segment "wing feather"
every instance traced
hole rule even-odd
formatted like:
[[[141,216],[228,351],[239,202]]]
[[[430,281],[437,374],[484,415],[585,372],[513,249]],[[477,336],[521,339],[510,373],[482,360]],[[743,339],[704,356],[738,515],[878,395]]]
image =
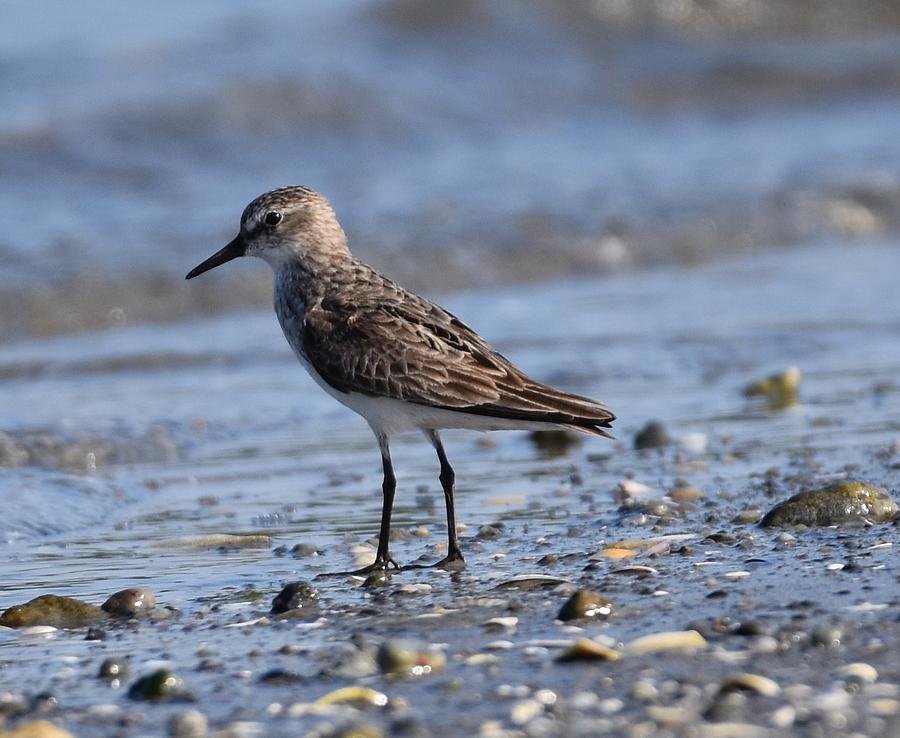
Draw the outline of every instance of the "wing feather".
[[[387,397],[457,411],[511,419],[556,423],[595,433],[605,434],[600,428],[610,426],[614,416],[604,405],[587,398],[563,392],[529,378],[454,315],[384,280],[392,290],[379,290],[377,302],[351,295],[323,298],[308,306],[304,318],[302,349],[307,359],[326,382],[339,391]]]

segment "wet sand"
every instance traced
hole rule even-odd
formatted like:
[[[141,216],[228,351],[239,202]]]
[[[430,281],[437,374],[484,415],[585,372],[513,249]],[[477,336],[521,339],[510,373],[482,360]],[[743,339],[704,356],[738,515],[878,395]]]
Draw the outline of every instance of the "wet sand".
[[[11,726],[46,717],[76,735],[190,735],[188,709],[204,713],[211,733],[223,735],[748,736],[895,735],[900,718],[897,523],[802,530],[763,529],[756,525],[764,512],[796,492],[843,478],[863,479],[897,494],[900,319],[895,282],[900,262],[895,243],[797,250],[718,264],[452,295],[440,300],[536,377],[607,401],[620,417],[613,444],[589,439],[562,449],[540,447],[526,434],[446,434],[459,481],[459,517],[468,567],[464,572],[403,571],[382,584],[316,575],[345,568],[371,545],[380,507],[378,451],[364,423],[321,393],[294,362],[269,311],[23,342],[0,348],[0,373],[7,378],[0,476],[18,503],[0,519],[6,554],[0,564],[0,610],[50,592],[98,604],[125,586],[145,587],[156,593],[155,617],[102,620],[103,640],[85,640],[86,629],[0,629],[0,720]],[[442,502],[433,451],[415,435],[398,440],[394,458],[399,484],[394,555],[402,562],[438,559],[444,539]],[[791,366],[800,368],[799,404],[775,410],[741,392],[747,383]],[[556,616],[575,589],[593,590],[611,601],[610,613],[563,623]],[[184,681],[168,700],[145,701],[128,696],[138,679],[163,667]],[[319,598],[285,617],[268,612],[283,584],[305,579]],[[633,639],[666,631],[696,631],[682,649],[644,652]],[[650,420],[661,420],[673,442],[661,448],[636,451],[632,439]],[[582,637],[619,655],[569,662],[557,660]],[[110,656],[129,668],[115,687],[96,675]],[[409,648],[416,675],[396,675]],[[343,687],[366,687],[374,692],[332,693]]]

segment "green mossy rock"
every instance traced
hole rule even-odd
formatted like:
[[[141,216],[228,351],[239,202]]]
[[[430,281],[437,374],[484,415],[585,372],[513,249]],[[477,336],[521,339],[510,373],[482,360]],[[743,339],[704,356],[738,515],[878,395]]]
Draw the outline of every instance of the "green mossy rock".
[[[898,515],[898,507],[884,489],[859,481],[840,481],[819,489],[802,492],[776,505],[763,518],[759,525],[766,527],[784,527],[802,525],[814,527],[871,522],[889,522]]]
[[[26,603],[8,608],[0,617],[0,625],[15,628],[41,625],[62,628],[77,628],[93,624],[105,618],[106,614],[100,607],[72,598],[48,594],[40,596]]]

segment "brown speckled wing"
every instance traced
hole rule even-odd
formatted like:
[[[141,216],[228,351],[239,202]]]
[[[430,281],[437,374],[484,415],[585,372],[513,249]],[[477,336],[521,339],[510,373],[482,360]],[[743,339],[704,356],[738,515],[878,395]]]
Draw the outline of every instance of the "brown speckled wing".
[[[339,391],[381,396],[445,409],[507,419],[568,425],[604,436],[601,427],[609,427],[614,417],[608,409],[593,400],[565,393],[528,378],[455,316],[385,280],[379,287],[379,300],[356,299],[346,294],[323,298],[307,308],[303,333],[303,353],[325,382]],[[356,294],[372,294],[367,289]]]

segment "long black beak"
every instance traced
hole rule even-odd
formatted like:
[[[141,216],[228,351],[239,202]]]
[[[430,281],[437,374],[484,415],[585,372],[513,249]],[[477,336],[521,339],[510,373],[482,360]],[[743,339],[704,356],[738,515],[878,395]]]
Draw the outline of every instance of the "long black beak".
[[[224,247],[197,266],[186,275],[186,279],[189,280],[205,272],[234,259],[245,255],[246,251],[246,244],[241,234],[239,234]]]

